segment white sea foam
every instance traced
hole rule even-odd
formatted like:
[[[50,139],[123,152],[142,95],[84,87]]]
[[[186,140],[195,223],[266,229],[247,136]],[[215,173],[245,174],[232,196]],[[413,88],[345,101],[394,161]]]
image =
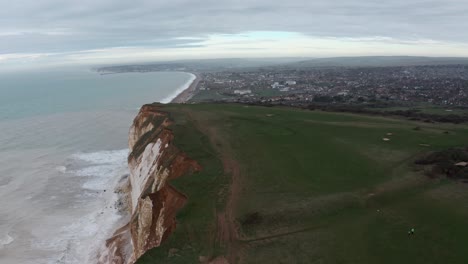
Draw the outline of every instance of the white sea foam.
[[[84,216],[64,229],[73,234],[79,233],[87,239],[81,239],[78,248],[82,248],[77,253],[82,252],[86,252],[85,261],[88,263],[97,256],[97,250],[101,244],[104,244],[105,239],[109,238],[121,216],[119,215],[115,205],[118,199],[118,195],[113,192],[119,181],[120,176],[128,173],[127,159],[128,153],[127,149],[112,151],[103,151],[91,153],[82,153],[74,155],[75,159],[87,162],[90,166],[81,169],[76,172],[76,176],[87,177],[87,179],[83,185],[83,188],[91,190],[110,190],[101,196],[102,200],[99,207],[91,213]],[[87,240],[90,243],[82,243]]]
[[[6,235],[0,238],[0,249],[1,249],[5,246],[13,242],[14,240],[14,238],[8,234],[6,234]]]
[[[75,171],[73,173],[79,176],[94,177],[106,177],[107,179],[107,175],[111,174],[115,174],[119,169],[118,164],[116,161],[115,163],[96,165],[95,165],[88,167]]]
[[[181,93],[191,86],[191,84],[195,81],[196,77],[194,74],[190,73],[188,73],[190,76],[189,80],[183,85],[167,97],[161,100],[160,103],[166,104],[169,103]]]
[[[102,151],[91,153],[80,153],[73,155],[74,158],[94,164],[110,164],[121,163],[122,160],[127,158],[128,153],[128,149],[124,149],[122,150],[106,151]]]
[[[91,190],[100,190],[109,189],[110,182],[114,180],[116,175],[126,167],[128,152],[127,148],[123,150],[111,151],[103,151],[92,153],[81,153],[73,155],[76,160],[85,162],[89,165],[73,172],[74,174],[80,176],[87,177],[87,180],[83,183],[82,187]]]
[[[58,252],[55,256],[50,258],[46,263],[65,263],[70,264],[95,263],[99,247],[104,244],[106,239],[110,237],[122,218],[115,205],[118,200],[118,194],[114,193],[114,188],[118,185],[120,178],[124,175],[128,174],[127,157],[128,153],[127,149],[112,151],[104,151],[89,153],[79,153],[71,156],[71,160],[67,161],[76,169],[67,169],[67,175],[80,181],[83,182],[82,187],[84,190],[77,193],[75,203],[68,205],[69,209],[82,212],[78,217],[73,218],[68,225],[58,226],[52,235],[46,239],[40,231],[35,235],[38,238],[33,241],[33,246],[38,249]],[[85,203],[86,207],[80,206],[81,203]]]
[[[62,173],[66,173],[67,168],[64,166],[59,166],[55,168],[57,169],[56,170]]]

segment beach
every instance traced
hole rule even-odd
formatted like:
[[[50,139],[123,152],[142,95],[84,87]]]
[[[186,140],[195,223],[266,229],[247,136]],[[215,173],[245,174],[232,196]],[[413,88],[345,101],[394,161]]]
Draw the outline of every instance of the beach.
[[[196,91],[196,89],[201,79],[199,75],[190,73],[190,74],[194,76],[192,78],[189,82],[188,81],[189,85],[184,87],[186,88],[184,89],[174,98],[169,102],[172,103],[185,103],[193,97]]]

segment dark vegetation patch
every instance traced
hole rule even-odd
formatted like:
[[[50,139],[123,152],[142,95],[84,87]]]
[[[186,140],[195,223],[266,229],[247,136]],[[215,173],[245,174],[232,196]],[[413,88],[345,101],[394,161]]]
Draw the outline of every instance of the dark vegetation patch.
[[[261,214],[258,212],[254,212],[252,213],[246,214],[241,220],[242,227],[243,226],[247,226],[256,225],[262,223],[263,219]]]
[[[403,117],[409,120],[430,123],[451,123],[455,124],[468,123],[468,114],[436,114],[424,112],[418,109],[396,110],[380,110],[379,107],[384,107],[386,106],[377,104],[373,105],[343,104],[338,102],[330,103],[317,102],[307,103],[301,101],[295,102],[278,100],[273,102],[265,101],[239,102],[242,104],[270,107],[275,106],[281,106],[294,107],[311,110],[319,110],[331,112],[337,112],[361,114],[380,116],[393,117],[397,116],[399,117]]]
[[[463,148],[453,148],[440,151],[432,152],[428,154],[424,157],[415,161],[415,164],[420,165],[427,166],[431,166],[431,169],[427,172],[428,176],[435,177],[442,175],[444,175],[447,177],[455,179],[468,179],[468,166],[464,165],[465,162],[468,162],[468,147]]]
[[[468,115],[450,114],[445,115],[426,113],[422,112],[418,109],[398,110],[375,110],[371,108],[357,105],[323,105],[311,104],[306,107],[311,110],[317,109],[326,111],[341,112],[347,112],[361,114],[367,114],[381,116],[401,116],[413,121],[420,121],[428,123],[432,123],[436,122],[443,123],[452,123],[456,124],[468,122]]]

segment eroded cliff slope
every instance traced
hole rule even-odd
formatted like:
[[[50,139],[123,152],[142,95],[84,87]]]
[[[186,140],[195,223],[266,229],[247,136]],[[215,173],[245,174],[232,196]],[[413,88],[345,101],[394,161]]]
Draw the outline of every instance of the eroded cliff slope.
[[[178,210],[186,203],[187,197],[169,184],[169,180],[201,170],[201,166],[173,145],[174,135],[169,127],[172,123],[168,113],[163,111],[156,105],[144,105],[135,119],[129,133],[129,145],[130,153],[128,159],[130,174],[127,184],[122,188],[130,218],[127,224],[116,231],[113,237],[106,241],[106,249],[99,257],[99,263],[113,263],[118,264],[133,263],[148,250],[159,246],[173,232],[176,227],[175,217]]]

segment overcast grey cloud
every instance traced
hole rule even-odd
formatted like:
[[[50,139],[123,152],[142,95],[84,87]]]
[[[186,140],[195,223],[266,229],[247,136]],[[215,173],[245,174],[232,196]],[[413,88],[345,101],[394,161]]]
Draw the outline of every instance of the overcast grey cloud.
[[[408,41],[429,40],[437,42],[468,43],[466,31],[468,24],[468,0],[389,0],[385,1],[369,0],[352,1],[340,0],[315,1],[311,0],[268,1],[264,0],[204,0],[192,1],[182,0],[160,1],[136,0],[131,1],[113,0],[22,0],[10,1],[0,0],[0,54],[43,53],[55,53],[123,47],[168,48],[184,47],[193,45],[197,46],[210,35],[223,34],[236,34],[244,32],[265,31],[297,32],[313,37],[348,38],[348,39],[385,38],[395,41]]]

